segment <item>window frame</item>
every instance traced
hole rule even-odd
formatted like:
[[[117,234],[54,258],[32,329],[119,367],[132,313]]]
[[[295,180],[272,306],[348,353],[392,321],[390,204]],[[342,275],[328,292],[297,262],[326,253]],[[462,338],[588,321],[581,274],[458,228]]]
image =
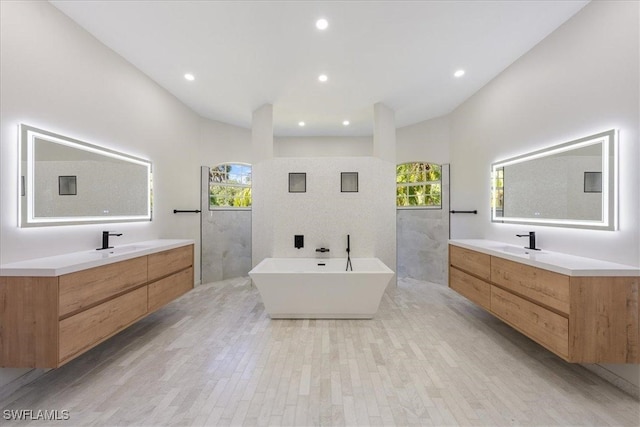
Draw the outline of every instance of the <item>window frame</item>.
[[[396,209],[399,210],[442,210],[442,164],[425,161],[406,161],[408,162],[396,163]],[[397,192],[399,187],[412,187],[434,185],[440,185],[440,201],[439,205],[423,205],[401,206],[398,205],[398,194]],[[401,182],[397,182],[398,175],[397,168],[399,166],[409,164],[415,164],[417,163],[438,166],[440,170],[440,179],[431,181],[407,182],[409,183]]]
[[[492,171],[491,178],[491,197],[490,202],[491,208],[491,212],[495,212],[495,217],[500,218],[504,216],[504,168],[497,168]]]
[[[247,188],[252,189],[252,166],[250,163],[242,162],[221,162],[210,168],[208,186],[208,211],[215,211],[229,210],[234,211],[248,211],[252,210],[253,198],[251,194],[251,202],[250,206],[215,206],[211,204],[212,193],[211,190],[213,184],[220,187],[243,188]],[[250,176],[250,184],[234,183],[228,182],[230,172],[225,172],[227,181],[216,182],[212,182],[213,171],[221,166],[228,166],[232,167],[237,166],[249,168],[248,174],[240,174],[241,177],[246,176]]]

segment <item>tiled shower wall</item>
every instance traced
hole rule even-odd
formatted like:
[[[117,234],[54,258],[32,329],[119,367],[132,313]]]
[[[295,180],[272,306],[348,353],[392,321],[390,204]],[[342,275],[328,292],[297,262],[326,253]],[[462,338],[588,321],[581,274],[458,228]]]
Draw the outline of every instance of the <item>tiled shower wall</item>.
[[[449,198],[449,165],[444,164],[442,168],[442,209],[398,209],[396,218],[397,224],[397,259],[398,278],[411,278],[446,285],[448,281],[448,259],[449,215],[450,205]]]
[[[251,268],[251,218],[252,214],[250,210],[208,210],[208,193],[209,167],[201,167],[201,242],[202,246],[201,253],[201,283],[207,283],[237,277],[246,276]]]

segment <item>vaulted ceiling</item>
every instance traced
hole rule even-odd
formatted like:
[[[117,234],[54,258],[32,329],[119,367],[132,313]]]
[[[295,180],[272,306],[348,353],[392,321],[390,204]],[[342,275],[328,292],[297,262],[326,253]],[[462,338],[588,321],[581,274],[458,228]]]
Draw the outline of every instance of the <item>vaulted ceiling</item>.
[[[274,105],[274,127],[276,135],[371,135],[373,127],[373,104],[381,102],[395,110],[397,127],[404,126],[449,113],[572,16],[588,2],[579,0],[561,1],[258,1],[50,1],[60,10],[203,117],[250,128],[252,111],[266,103]],[[323,17],[330,23],[326,30],[317,30],[315,22]],[[465,70],[463,77],[454,78],[454,71]],[[194,76],[193,82],[183,78],[188,72]],[[328,77],[325,83],[317,79],[322,73]]]

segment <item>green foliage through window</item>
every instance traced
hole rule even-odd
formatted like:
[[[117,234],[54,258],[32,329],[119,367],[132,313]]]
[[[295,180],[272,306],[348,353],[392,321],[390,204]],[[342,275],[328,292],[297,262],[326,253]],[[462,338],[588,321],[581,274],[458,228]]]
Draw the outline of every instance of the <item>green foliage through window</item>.
[[[210,169],[209,178],[209,209],[232,208],[246,208],[251,207],[251,165],[231,163],[224,163]]]
[[[504,168],[500,168],[495,171],[495,173],[492,177],[492,192],[491,207],[494,212],[496,217],[502,217],[504,209]]]
[[[396,182],[397,186],[396,197],[398,207],[420,207],[441,208],[441,166],[436,164],[417,162],[398,164],[396,170]]]

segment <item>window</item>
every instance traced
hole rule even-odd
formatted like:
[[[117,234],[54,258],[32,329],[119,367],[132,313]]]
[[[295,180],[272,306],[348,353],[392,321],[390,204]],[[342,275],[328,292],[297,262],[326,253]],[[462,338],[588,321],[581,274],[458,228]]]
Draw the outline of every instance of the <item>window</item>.
[[[210,169],[209,178],[209,209],[251,208],[251,165],[247,164],[233,163],[223,163]]]
[[[441,208],[441,165],[421,162],[411,162],[397,165],[396,172],[397,194],[397,207],[406,208]]]
[[[495,217],[504,217],[504,167],[494,169],[494,173],[492,177],[492,189],[491,210],[495,213]]]

